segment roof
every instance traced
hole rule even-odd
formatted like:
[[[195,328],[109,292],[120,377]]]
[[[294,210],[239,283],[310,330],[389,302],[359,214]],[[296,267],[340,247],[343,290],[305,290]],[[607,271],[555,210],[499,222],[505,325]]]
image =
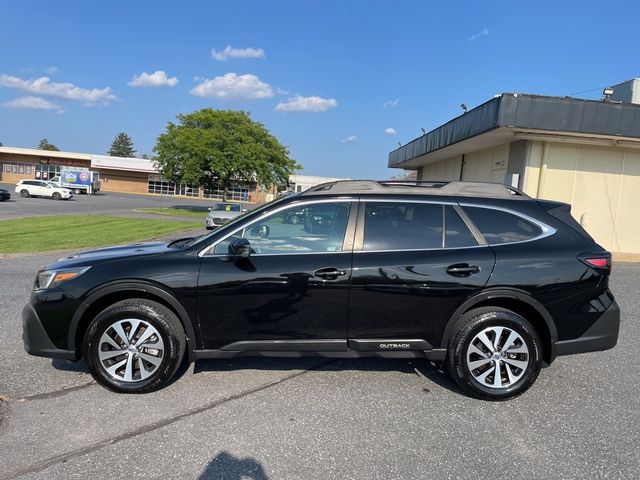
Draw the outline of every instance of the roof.
[[[134,157],[118,157],[103,155],[95,155],[86,153],[82,153],[59,151],[54,151],[16,147],[0,147],[0,148],[0,153],[4,153],[12,155],[19,155],[36,156],[42,158],[58,158],[90,161],[91,168],[97,168],[119,170],[124,170],[149,173],[157,173],[153,160]]]
[[[333,181],[344,180],[344,178],[334,177],[318,176],[314,176],[298,174],[293,174],[289,176],[289,183],[312,184],[316,184],[329,182]]]
[[[330,182],[315,186],[298,195],[302,197],[320,195],[384,194],[401,195],[433,195],[487,197],[502,198],[529,198],[526,194],[513,187],[498,183],[457,181],[447,182],[412,181],[386,181],[364,180],[346,180],[342,181]]]
[[[152,160],[140,158],[120,157],[101,155],[91,155],[91,167],[95,168],[121,170],[151,173],[156,173],[157,171]]]
[[[452,148],[461,142],[470,141],[467,152],[513,140],[518,132],[555,132],[618,139],[640,140],[640,105],[628,103],[596,101],[566,97],[558,97],[512,93],[503,93],[389,153],[388,167],[406,168],[414,166],[410,161],[418,157],[431,156],[428,160],[435,161],[465,152],[464,148],[456,150]],[[473,138],[490,134],[494,137],[493,145],[477,140],[471,144]]]
[[[11,147],[2,146],[0,149],[0,153],[19,155],[25,155],[52,158],[61,158],[83,160],[91,160],[91,154],[80,153],[59,151],[44,150],[27,148]]]

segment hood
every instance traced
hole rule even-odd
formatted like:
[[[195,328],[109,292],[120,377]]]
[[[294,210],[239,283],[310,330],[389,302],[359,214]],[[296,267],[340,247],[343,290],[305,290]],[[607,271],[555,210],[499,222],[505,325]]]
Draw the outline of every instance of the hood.
[[[240,215],[243,212],[227,211],[210,211],[208,215],[209,217],[216,218],[234,218]]]
[[[169,248],[168,246],[169,242],[163,241],[149,242],[107,247],[84,251],[66,256],[46,266],[46,269],[55,269],[66,268],[74,266],[82,266],[113,259],[118,259],[137,256],[157,254],[166,252]]]

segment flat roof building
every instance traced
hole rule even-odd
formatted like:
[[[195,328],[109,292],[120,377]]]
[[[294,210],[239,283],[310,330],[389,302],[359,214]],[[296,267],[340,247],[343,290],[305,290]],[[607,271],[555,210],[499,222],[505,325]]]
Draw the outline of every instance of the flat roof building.
[[[289,181],[288,190],[295,192],[302,192],[307,190],[315,186],[320,184],[334,181],[343,180],[343,178],[330,177],[320,176],[314,176],[295,174],[289,176]]]
[[[504,93],[398,148],[388,154],[388,167],[417,170],[418,180],[447,180],[488,181],[506,183],[519,188],[532,197],[552,199],[572,204],[572,214],[602,246],[612,251],[640,254],[640,137],[640,105],[631,103],[638,82],[630,81],[615,87],[609,101],[602,101],[513,93]],[[628,101],[613,101],[617,89],[630,82],[627,94],[620,92],[618,97]]]
[[[179,184],[163,179],[155,167],[153,160],[141,158],[128,158],[82,153],[44,150],[2,146],[0,150],[0,183],[15,183],[23,179],[35,179],[48,180],[59,174],[63,167],[85,168],[100,173],[101,191],[112,192],[135,193],[204,198],[221,199],[223,192],[221,188],[209,191],[195,185]],[[237,185],[229,190],[228,200],[262,203],[274,197],[273,193],[261,190],[256,183],[246,183]]]

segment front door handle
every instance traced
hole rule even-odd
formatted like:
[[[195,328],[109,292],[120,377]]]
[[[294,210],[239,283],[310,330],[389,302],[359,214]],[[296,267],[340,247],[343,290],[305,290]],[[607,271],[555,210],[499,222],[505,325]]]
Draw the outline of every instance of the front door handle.
[[[473,265],[471,265],[464,263],[460,264],[456,264],[452,265],[447,268],[447,273],[453,276],[466,277],[476,273],[480,272],[480,267]]]
[[[314,276],[330,280],[335,279],[339,276],[343,276],[348,273],[344,270],[340,270],[336,268],[332,267],[323,268],[315,271]]]

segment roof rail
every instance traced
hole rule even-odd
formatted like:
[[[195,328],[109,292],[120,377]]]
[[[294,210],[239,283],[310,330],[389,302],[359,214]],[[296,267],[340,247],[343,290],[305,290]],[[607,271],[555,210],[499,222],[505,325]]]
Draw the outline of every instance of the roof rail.
[[[514,187],[500,183],[457,181],[430,181],[422,180],[418,181],[410,180],[343,180],[325,183],[315,186],[305,191],[301,195],[377,193],[385,193],[431,195],[472,196],[484,196],[504,198],[522,197],[529,198],[525,193]]]

